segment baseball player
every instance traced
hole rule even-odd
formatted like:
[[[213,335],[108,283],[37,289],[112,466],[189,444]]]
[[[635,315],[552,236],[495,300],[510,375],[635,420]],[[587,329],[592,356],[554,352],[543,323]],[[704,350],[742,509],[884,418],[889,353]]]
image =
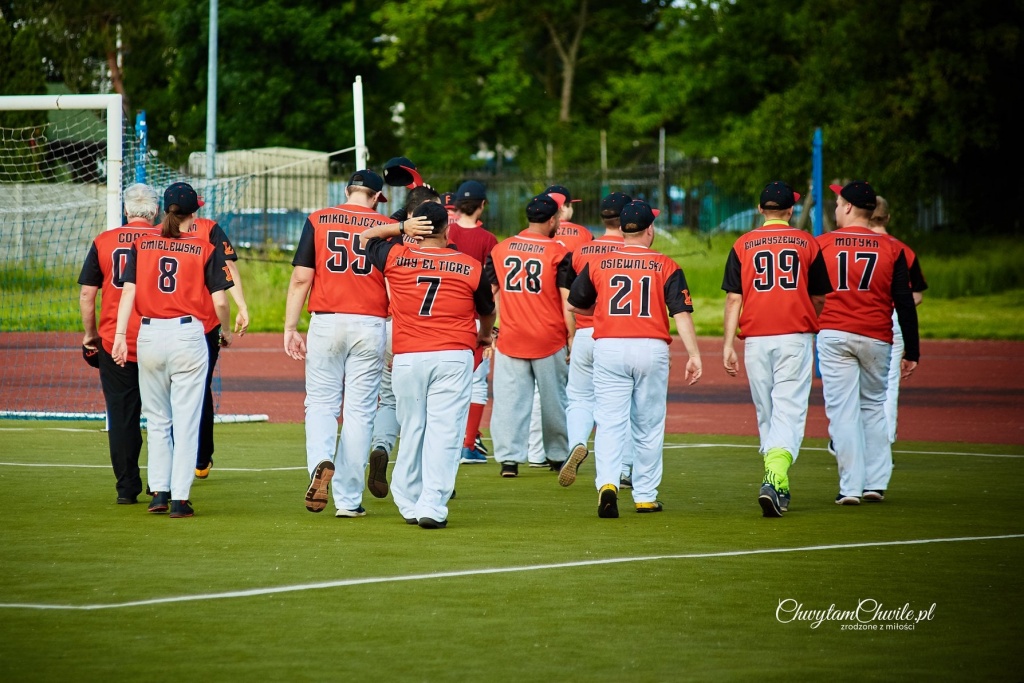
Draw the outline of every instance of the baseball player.
[[[212,388],[212,382],[221,344],[221,327],[215,314],[211,308],[210,315],[203,322],[206,332],[205,336],[210,359],[208,366],[200,427],[200,439],[195,474],[197,478],[204,479],[208,477],[213,465],[213,454],[215,449],[213,436],[214,420],[214,408]],[[237,265],[238,256],[226,234],[215,220],[197,217],[188,231],[203,236],[220,251],[227,265],[233,286],[228,290],[237,307],[234,331],[239,336],[244,336],[249,324],[249,314]],[[202,198],[199,199],[200,206],[204,205]]]
[[[555,472],[561,468],[568,449],[565,419],[568,341],[572,317],[564,303],[571,276],[571,259],[567,249],[552,238],[559,224],[559,212],[565,197],[558,194],[541,194],[532,198],[525,210],[530,227],[496,245],[487,260],[485,273],[499,299],[501,330],[494,358],[494,406],[490,423],[495,460],[501,464],[501,477],[512,478],[518,476],[518,465],[527,462],[527,450],[522,437],[528,431],[532,397],[536,385],[540,393],[545,452],[562,459],[549,461]]]
[[[377,239],[367,242],[367,257],[384,274],[390,287],[393,321],[393,377],[402,437],[392,478],[391,495],[406,522],[430,529],[445,528],[448,515],[447,503],[453,493],[459,461],[459,448],[469,410],[474,350],[479,343],[489,344],[495,315],[492,288],[482,276],[482,266],[474,258],[447,247],[449,222],[446,210],[439,203],[427,202],[415,209],[412,215],[429,219],[433,232],[418,245],[398,244]],[[476,322],[477,313],[481,316],[479,331]]]
[[[568,443],[573,445],[565,466],[559,472],[559,485],[568,486],[574,483],[579,466],[587,458],[589,451],[587,445],[595,423],[594,414],[593,351],[593,316],[577,313],[575,317],[576,326],[568,375],[567,394],[567,419]],[[608,253],[619,250],[624,244],[620,221],[621,210],[633,200],[623,192],[613,192],[601,201],[601,213],[605,228],[604,235],[577,247],[572,256],[573,271],[577,273],[588,263]],[[631,477],[632,452],[628,449],[622,453],[623,465],[619,480],[620,488],[631,488]]]
[[[285,352],[294,359],[306,361],[306,453],[311,482],[306,493],[306,508],[315,513],[326,508],[328,487],[334,478],[333,495],[337,517],[360,517],[366,514],[361,502],[386,341],[384,325],[388,312],[388,300],[382,274],[366,259],[365,244],[369,238],[401,235],[412,222],[392,223],[373,208],[384,200],[382,178],[371,170],[360,170],[352,175],[346,189],[346,203],[312,213],[306,221],[293,261],[293,271],[287,295],[284,340]],[[308,296],[309,313],[308,347],[297,330],[300,311]],[[339,443],[337,421],[344,397],[343,427]],[[340,456],[335,458],[336,447],[340,447]],[[335,478],[336,464],[342,469]]]
[[[94,241],[87,255],[78,280],[80,286],[80,311],[84,329],[83,348],[95,354],[106,405],[110,460],[116,478],[117,504],[135,504],[143,488],[139,465],[139,458],[143,442],[140,421],[141,404],[136,349],[140,318],[133,310],[126,325],[126,361],[123,366],[115,363],[111,355],[114,343],[118,308],[123,286],[122,277],[133,243],[141,236],[160,234],[153,223],[159,211],[159,199],[156,189],[144,184],[134,184],[124,191],[124,207],[128,222],[120,228],[104,231]],[[99,329],[96,323],[96,295],[102,291]]]
[[[838,462],[840,490],[834,502],[841,505],[858,505],[862,499],[873,502],[883,501],[892,471],[891,445],[887,437],[884,406],[892,343],[892,313],[895,306],[906,347],[901,364],[901,378],[908,379],[918,364],[919,348],[917,317],[910,285],[906,254],[895,241],[870,231],[867,224],[877,204],[875,191],[869,183],[857,180],[842,186],[829,186],[837,195],[836,230],[817,237],[834,291],[828,295],[820,317],[817,344],[829,432]]]
[[[897,436],[898,401],[900,385],[900,365],[904,352],[903,337],[895,311],[893,317],[893,342],[885,405],[886,424],[890,443],[895,443]],[[919,306],[923,299],[923,293],[928,286],[921,269],[919,260],[913,250],[903,242],[889,235],[899,245],[906,257],[911,288],[915,306]],[[867,225],[873,232],[888,235],[887,227],[890,219],[889,204],[882,196],[876,196],[876,207]]]
[[[194,512],[189,499],[198,449],[203,390],[209,359],[202,320],[212,305],[225,331],[223,345],[230,344],[229,307],[224,290],[233,286],[222,253],[203,238],[187,234],[200,204],[195,190],[186,183],[174,183],[164,192],[165,215],[159,235],[140,236],[130,250],[122,276],[123,286],[111,356],[122,368],[128,361],[127,331],[133,308],[141,318],[137,342],[140,394],[147,419],[149,483],[154,495],[148,509],[152,514],[169,511],[172,518],[192,517]]]
[[[759,501],[764,517],[781,517],[788,509],[791,496],[788,473],[790,466],[797,460],[804,435],[813,370],[813,335],[818,332],[818,316],[832,287],[818,244],[808,233],[790,227],[793,207],[801,196],[780,180],[765,185],[760,196],[758,210],[765,218],[764,224],[737,239],[727,259],[722,287],[727,292],[724,319],[723,366],[729,375],[735,377],[739,370],[734,343],[737,336],[745,340],[744,360],[757,417],[764,471]]]
[[[469,180],[461,184],[454,196],[456,221],[449,228],[449,240],[460,251],[471,256],[483,265],[498,241],[494,234],[485,228],[480,219],[487,205],[486,188],[478,181]],[[473,372],[473,388],[468,420],[461,453],[461,462],[465,464],[486,463],[487,457],[480,447],[479,430],[483,414],[488,398],[488,377],[490,373],[490,360],[482,357],[482,347],[475,351],[476,365]]]
[[[578,199],[573,199],[571,193],[564,185],[551,185],[545,190],[545,194],[557,193],[565,197],[561,210],[559,227],[555,235],[555,240],[564,245],[568,251],[575,252],[578,247],[591,241],[593,236],[588,229],[584,226],[571,222],[574,212],[573,204],[582,201]]]
[[[634,200],[621,210],[620,223],[624,238],[624,247],[585,264],[572,285],[568,303],[577,314],[593,315],[595,412],[597,430],[595,438],[596,484],[599,494],[598,517],[618,518],[617,495],[622,451],[632,444],[633,456],[632,494],[637,513],[661,512],[664,506],[656,498],[663,471],[662,457],[668,389],[670,328],[666,309],[675,319],[678,332],[689,355],[684,376],[691,386],[701,378],[702,366],[691,316],[692,304],[683,271],[673,260],[650,249],[655,234],[653,224],[656,214],[645,202]]]

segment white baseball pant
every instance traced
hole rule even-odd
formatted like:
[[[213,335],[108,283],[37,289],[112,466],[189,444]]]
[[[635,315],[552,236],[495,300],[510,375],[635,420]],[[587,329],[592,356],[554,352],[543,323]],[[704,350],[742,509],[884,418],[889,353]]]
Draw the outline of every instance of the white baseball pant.
[[[566,351],[564,347],[548,357],[537,359],[522,359],[506,356],[496,350],[493,381],[495,397],[491,420],[491,431],[495,461],[499,463],[526,463],[528,459],[528,447],[522,437],[528,433],[532,398],[535,385],[540,394],[544,451],[564,461],[568,453],[565,413],[566,401],[565,389],[567,378]]]
[[[822,330],[816,337],[826,413],[829,421],[829,433],[835,448],[840,481],[840,494],[860,498],[865,490],[886,490],[892,471],[891,445],[888,439],[884,410],[887,378],[891,355],[891,345],[876,339],[844,331]]]
[[[813,373],[813,334],[806,333],[750,337],[745,340],[744,363],[757,416],[761,455],[773,448],[783,448],[792,455],[793,463],[797,460],[804,435]]]
[[[191,322],[181,323],[184,318],[151,319],[140,327],[137,345],[140,394],[143,412],[147,418],[148,476],[150,489],[155,492],[170,492],[171,500],[189,500],[199,442],[198,437],[209,357],[203,326],[197,319],[189,316]]]
[[[392,389],[392,365],[393,361],[392,342],[392,322],[389,318],[385,323],[386,339],[386,344],[377,409],[373,424],[373,431],[371,443],[373,449],[380,447],[390,454],[395,446],[400,430],[396,410],[396,399]]]
[[[473,354],[468,349],[399,354],[394,357],[393,373],[398,415],[402,434],[391,483],[392,496],[403,518],[446,520],[448,515],[447,502],[453,493],[468,416],[472,388]]]
[[[635,503],[655,502],[663,473],[663,451],[669,372],[669,345],[660,339],[603,338],[595,341],[594,348],[594,385],[601,390],[596,392],[595,481],[597,490],[607,484],[619,485],[623,452],[633,449],[632,494]]]
[[[336,469],[331,488],[337,509],[351,510],[360,507],[364,485],[364,473],[368,460],[386,342],[384,318],[352,314],[312,314],[307,337],[305,414],[307,465],[310,475],[319,462],[326,459],[334,461]],[[341,411],[344,397],[343,425],[339,444],[337,419]],[[336,449],[341,450],[336,459]]]
[[[895,443],[897,436],[898,399],[900,391],[901,371],[901,364],[905,349],[902,331],[898,321],[898,317],[894,310],[893,317],[893,341],[885,404],[885,412],[889,442]]]
[[[539,389],[535,387],[530,420],[528,446],[528,460],[531,465],[546,465],[547,461],[547,456],[544,449],[543,436],[541,405]]]

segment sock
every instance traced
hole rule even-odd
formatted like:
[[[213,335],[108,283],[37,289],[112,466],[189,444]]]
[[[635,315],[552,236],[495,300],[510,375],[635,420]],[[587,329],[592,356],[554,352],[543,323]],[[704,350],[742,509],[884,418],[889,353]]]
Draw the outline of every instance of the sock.
[[[476,439],[483,414],[485,404],[471,403],[469,413],[463,447],[468,448],[474,448]]]
[[[789,487],[788,470],[792,463],[793,459],[791,454],[786,450],[782,448],[771,448],[764,457],[765,470],[764,483],[770,483],[779,493],[789,493]]]

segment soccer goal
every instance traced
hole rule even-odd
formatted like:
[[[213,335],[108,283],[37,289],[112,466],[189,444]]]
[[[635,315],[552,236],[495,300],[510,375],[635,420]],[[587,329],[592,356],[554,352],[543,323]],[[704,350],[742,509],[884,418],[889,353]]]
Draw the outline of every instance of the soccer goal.
[[[184,179],[228,204],[240,191],[240,181],[212,181],[204,185],[165,165],[146,152],[145,137],[123,117],[121,95],[0,96],[0,419],[104,419],[104,403],[97,372],[82,361],[78,274],[92,241],[101,231],[122,225],[122,191],[129,184],[141,179],[162,191],[170,183]],[[266,416],[218,416],[218,421],[266,420]]]

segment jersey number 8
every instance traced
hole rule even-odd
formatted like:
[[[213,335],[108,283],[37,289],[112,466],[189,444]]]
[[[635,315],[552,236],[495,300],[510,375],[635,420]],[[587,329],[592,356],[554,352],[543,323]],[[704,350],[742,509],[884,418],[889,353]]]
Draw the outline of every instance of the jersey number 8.
[[[179,266],[178,262],[174,257],[160,257],[158,264],[159,268],[158,284],[158,288],[161,292],[170,294],[176,291],[176,274]]]
[[[542,288],[541,278],[543,271],[543,265],[541,261],[534,259],[529,259],[524,262],[519,257],[509,256],[504,260],[504,265],[508,270],[505,278],[504,289],[508,292],[521,292],[525,289],[529,293],[536,294],[540,293]]]

